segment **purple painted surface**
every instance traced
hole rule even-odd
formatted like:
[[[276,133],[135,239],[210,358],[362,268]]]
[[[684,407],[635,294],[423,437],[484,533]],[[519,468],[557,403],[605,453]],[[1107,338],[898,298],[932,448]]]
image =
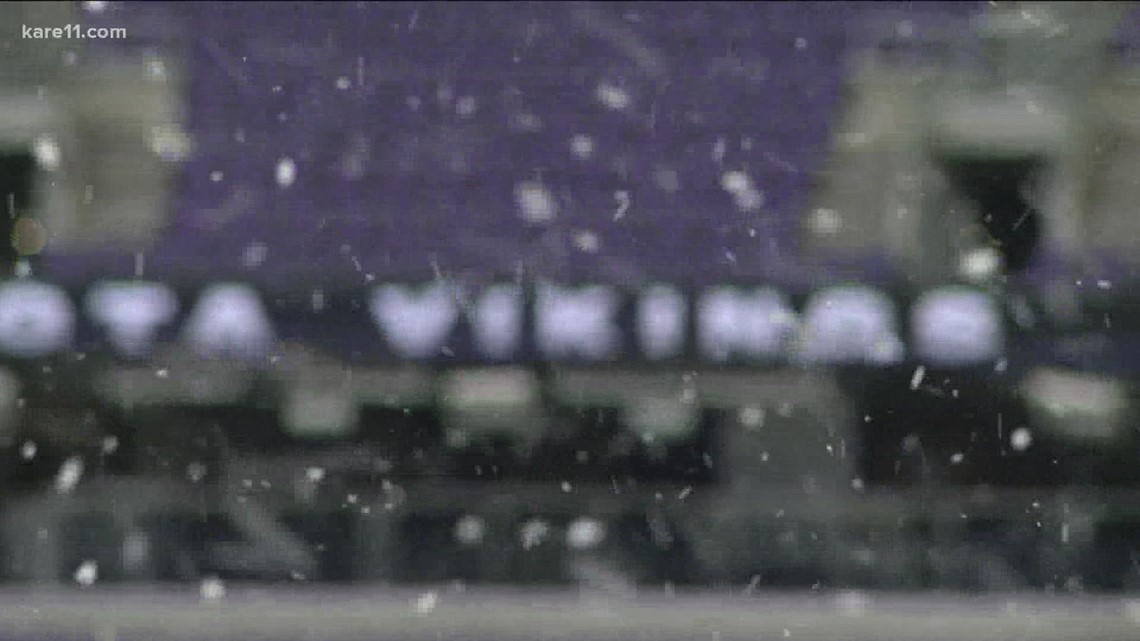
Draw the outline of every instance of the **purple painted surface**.
[[[157,247],[146,255],[146,276],[166,279],[234,277],[265,283],[339,280],[348,283],[439,273],[517,273],[637,284],[653,277],[710,283],[740,277],[816,280],[793,260],[795,219],[806,203],[809,176],[821,166],[838,100],[846,53],[889,25],[908,20],[917,32],[960,29],[978,3],[557,3],[114,3],[88,18],[99,25],[127,26],[133,41],[113,47],[140,47],[153,40],[180,41],[188,55],[190,124],[198,152],[185,164],[173,222]],[[52,256],[46,274],[65,281],[135,273],[134,256]],[[559,214],[548,222],[528,223],[519,217],[515,185],[540,179],[557,201]],[[746,171],[764,198],[761,208],[742,212],[720,186],[721,175],[730,170]],[[613,86],[630,101],[628,108],[609,109],[599,100],[598,86]],[[275,181],[276,166],[288,157],[296,165],[295,181],[285,189]],[[577,158],[571,145],[580,134],[592,139],[592,157]],[[262,244],[267,251],[255,268],[248,257]],[[880,274],[874,257],[858,271]]]

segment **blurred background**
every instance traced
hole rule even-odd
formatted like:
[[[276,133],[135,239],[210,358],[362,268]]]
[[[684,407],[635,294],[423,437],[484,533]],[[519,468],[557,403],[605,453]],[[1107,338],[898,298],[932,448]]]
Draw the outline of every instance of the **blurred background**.
[[[0,631],[21,630],[19,638],[374,638],[373,622],[401,638],[789,637],[850,638],[1137,638],[1140,582],[1140,258],[1140,13],[1133,3],[15,2],[0,5],[0,569]]]

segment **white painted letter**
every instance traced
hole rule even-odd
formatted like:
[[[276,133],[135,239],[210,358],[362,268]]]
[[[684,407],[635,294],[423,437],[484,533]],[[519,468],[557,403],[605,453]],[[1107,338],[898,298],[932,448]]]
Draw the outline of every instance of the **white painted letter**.
[[[1000,314],[994,301],[984,293],[964,288],[947,287],[926,293],[916,302],[912,312],[912,330],[914,347],[919,357],[937,365],[957,366],[980,363],[995,359],[1001,354],[1003,347],[1003,330]]]
[[[898,335],[894,306],[891,300],[879,291],[860,286],[830,288],[813,296],[804,313],[804,322],[799,344],[799,356],[806,364],[886,364],[899,362],[904,354],[903,344]]]
[[[14,281],[0,285],[0,350],[18,357],[33,358],[47,355],[68,346],[72,340],[76,321],[74,307],[64,292],[55,286],[32,281]]]
[[[204,356],[220,356],[225,355],[243,358],[257,358],[267,354],[274,340],[274,332],[258,294],[249,286],[238,284],[219,284],[207,288],[201,295],[184,329],[186,339],[197,352]]]
[[[178,309],[178,302],[173,292],[165,284],[123,281],[98,283],[86,296],[86,309],[88,314],[106,329],[110,340],[118,350],[130,357],[145,357],[152,346],[158,327],[172,320]]]
[[[699,343],[703,356],[715,362],[724,362],[739,352],[749,357],[773,359],[783,353],[796,327],[796,315],[783,294],[768,287],[747,293],[731,287],[718,287],[704,294],[699,305]]]
[[[472,315],[472,329],[473,339],[477,348],[483,355],[498,359],[506,359],[513,355],[518,348],[523,330],[523,321],[524,303],[521,288],[514,285],[496,285],[485,291],[475,304]]]
[[[545,355],[553,357],[581,356],[590,359],[603,359],[613,356],[621,347],[620,332],[612,321],[620,302],[614,290],[604,286],[590,286],[578,289],[563,289],[551,284],[539,285],[536,313],[536,337],[540,349]]]
[[[641,348],[646,357],[653,360],[668,358],[680,355],[684,347],[688,312],[685,298],[675,288],[665,285],[655,285],[643,292],[639,300],[637,324]]]
[[[437,356],[457,323],[459,311],[453,289],[448,283],[434,283],[418,294],[406,286],[388,285],[377,287],[373,292],[370,303],[370,310],[373,318],[384,334],[392,350],[401,358],[420,359]]]

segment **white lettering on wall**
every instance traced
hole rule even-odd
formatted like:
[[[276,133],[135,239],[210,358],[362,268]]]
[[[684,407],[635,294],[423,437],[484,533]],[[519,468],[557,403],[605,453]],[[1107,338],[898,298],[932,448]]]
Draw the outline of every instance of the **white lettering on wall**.
[[[124,355],[135,358],[146,356],[152,347],[158,328],[172,320],[179,309],[177,298],[169,288],[162,284],[141,282],[106,282],[98,284],[88,292],[85,305],[87,312],[96,322],[104,327],[111,342]]]
[[[918,357],[937,365],[956,366],[981,363],[995,359],[1001,355],[1004,340],[1001,316],[994,301],[984,293],[962,288],[949,287],[926,293],[921,296],[912,309],[912,342]]]
[[[803,330],[800,335],[798,357],[807,364],[839,365],[844,364],[888,364],[900,361],[904,355],[904,348],[898,333],[894,305],[886,295],[873,289],[859,286],[829,288],[814,295],[805,308]]]
[[[701,298],[698,309],[698,339],[702,355],[715,362],[723,362],[738,354],[753,358],[774,358],[784,353],[795,331],[797,318],[785,296],[774,289],[764,288],[749,292],[731,287],[719,287],[706,292]]]
[[[0,351],[19,357],[30,358],[44,356],[69,346],[73,338],[76,320],[76,313],[71,301],[61,289],[51,285],[30,281],[14,281],[0,284]]]
[[[618,309],[620,302],[618,295],[609,287],[599,285],[576,288],[563,288],[547,283],[539,284],[536,305],[536,339],[539,349],[548,357],[581,357],[594,360],[600,360],[616,356],[621,347],[621,334],[614,322],[614,316]]]
[[[669,358],[679,356],[684,348],[688,312],[686,298],[673,287],[665,285],[654,285],[643,292],[639,299],[637,318],[638,335],[643,354],[648,358],[654,360]]]
[[[497,285],[490,288],[481,295],[473,307],[471,314],[473,340],[478,351],[485,356],[495,359],[506,359],[514,355],[520,344],[524,326],[524,299],[521,287],[513,285]]]
[[[418,359],[434,357],[440,353],[458,320],[459,312],[455,294],[451,285],[443,282],[429,284],[419,292],[410,287],[395,285],[384,285],[374,289],[370,302],[370,312],[394,353],[401,358]]]
[[[258,295],[251,287],[239,284],[217,284],[209,287],[202,293],[188,319],[184,331],[185,338],[195,351],[204,356],[229,356],[239,358],[257,358],[267,354],[274,341],[274,330]]]

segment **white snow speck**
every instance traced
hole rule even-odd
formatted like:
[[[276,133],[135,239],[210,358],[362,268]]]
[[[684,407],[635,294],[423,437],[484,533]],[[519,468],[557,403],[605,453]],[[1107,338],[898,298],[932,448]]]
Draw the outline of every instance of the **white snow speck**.
[[[207,470],[206,466],[199,462],[192,462],[187,467],[187,478],[192,482],[199,482],[205,477]]]
[[[962,276],[974,281],[986,280],[996,274],[1001,266],[1002,260],[1000,254],[992,248],[977,248],[963,255],[960,260],[959,271]]]
[[[565,493],[571,492],[573,488],[572,484],[568,481],[562,481],[561,486],[561,490]]]
[[[466,118],[474,115],[477,110],[477,100],[472,96],[463,96],[456,102],[456,111],[457,115],[463,118]]]
[[[152,128],[150,139],[151,151],[166,161],[174,162],[185,159],[193,148],[192,138],[185,132],[172,126],[158,126]]]
[[[297,170],[295,162],[290,158],[286,157],[281,159],[276,166],[275,175],[276,181],[279,187],[284,188],[288,188],[295,182]]]
[[[961,463],[964,459],[964,454],[960,452],[956,452],[951,456],[950,460],[952,464],[956,465]]]
[[[476,546],[482,543],[484,539],[486,531],[486,522],[481,518],[474,515],[466,515],[457,521],[455,528],[454,534],[457,541],[466,546]]]
[[[629,191],[625,190],[619,190],[614,193],[615,200],[618,204],[618,208],[615,212],[613,218],[615,221],[624,218],[631,205],[631,197]]]
[[[74,580],[81,586],[88,587],[94,584],[98,576],[98,567],[96,562],[88,560],[83,562],[76,570],[73,576]]]
[[[348,90],[351,86],[351,81],[348,77],[342,76],[336,80],[335,85],[338,90]]]
[[[1106,290],[1111,289],[1112,285],[1111,281],[1107,280],[1097,280],[1097,286],[1099,289]]]
[[[763,195],[756,190],[750,177],[745,172],[733,170],[723,173],[721,177],[721,187],[733,196],[736,206],[740,209],[747,211],[754,211],[763,205]]]
[[[82,3],[83,9],[89,13],[95,14],[99,14],[106,10],[108,2],[101,0],[89,0]]]
[[[724,190],[732,194],[736,194],[748,191],[752,189],[752,182],[749,176],[743,172],[734,170],[724,172],[721,177],[721,185]]]
[[[838,233],[842,225],[842,219],[838,211],[828,208],[817,208],[812,213],[810,223],[813,231],[819,235],[834,235]]]
[[[313,483],[317,483],[321,481],[325,478],[325,469],[318,467],[308,467],[305,472],[306,480]]]
[[[921,385],[925,376],[926,371],[924,366],[918,366],[913,373],[910,383],[910,390],[917,390]]]
[[[549,533],[549,525],[544,521],[540,519],[532,519],[523,524],[520,533],[520,541],[525,551],[529,550],[539,545],[545,540]]]
[[[579,231],[574,234],[574,245],[581,251],[587,253],[596,253],[600,248],[600,241],[598,237],[594,232],[588,231]]]
[[[222,580],[216,577],[208,577],[201,582],[200,587],[200,598],[204,601],[208,601],[215,602],[221,600],[226,595],[226,589]]]
[[[572,522],[567,529],[567,543],[570,548],[577,550],[588,550],[597,547],[605,537],[605,529],[603,524],[594,518],[582,517]]]
[[[116,436],[111,435],[104,438],[102,442],[102,452],[105,454],[111,454],[117,451],[120,442]]]
[[[806,49],[808,45],[808,41],[805,38],[799,37],[794,40],[794,46],[797,50],[801,50]]]
[[[522,218],[528,222],[534,223],[549,222],[557,215],[557,205],[552,194],[543,184],[535,181],[526,181],[515,185],[515,198]]]
[[[48,171],[52,171],[58,168],[61,162],[61,151],[54,137],[45,135],[36,138],[33,144],[33,155],[38,165],[42,168]]]
[[[82,459],[78,457],[71,457],[65,461],[59,470],[56,476],[55,483],[56,490],[61,493],[69,493],[76,487],[83,474],[84,466]]]
[[[147,61],[147,71],[150,77],[157,79],[162,79],[166,78],[166,64],[160,59],[152,59]]]
[[[210,181],[215,183],[220,182],[224,179],[224,172],[217,170],[210,172],[209,177]]]
[[[595,149],[595,144],[593,139],[589,135],[583,134],[577,134],[572,139],[570,143],[571,150],[574,156],[582,160],[586,160],[593,156]]]
[[[255,268],[261,265],[265,260],[267,256],[268,250],[267,246],[263,243],[259,242],[253,242],[244,249],[241,260],[243,265],[248,268]]]
[[[1025,427],[1019,427],[1010,434],[1010,443],[1015,451],[1025,451],[1032,445],[1032,436],[1030,430]]]
[[[597,99],[609,109],[618,111],[628,109],[632,103],[632,99],[628,93],[623,88],[607,83],[602,83],[597,87],[596,94]]]
[[[415,602],[415,609],[418,614],[427,614],[433,611],[438,604],[438,593],[434,592],[428,592],[421,595]]]
[[[750,407],[746,407],[739,410],[739,419],[742,425],[751,429],[757,429],[763,427],[765,416],[765,412],[762,408]]]
[[[759,210],[764,205],[764,199],[762,193],[754,190],[748,190],[734,195],[734,203],[737,208],[741,210],[750,212]]]
[[[26,461],[32,460],[36,456],[37,450],[37,445],[32,441],[26,441],[21,448],[21,458]]]

